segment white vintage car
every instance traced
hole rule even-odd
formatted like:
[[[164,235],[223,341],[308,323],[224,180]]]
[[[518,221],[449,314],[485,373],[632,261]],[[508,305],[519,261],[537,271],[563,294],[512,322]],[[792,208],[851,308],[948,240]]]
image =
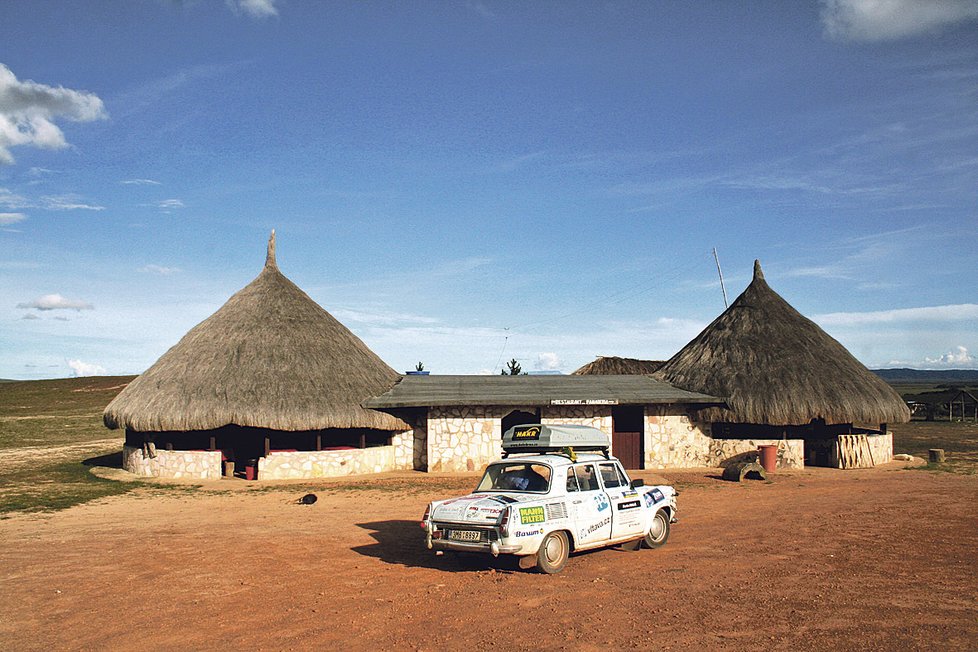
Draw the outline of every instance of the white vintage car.
[[[653,549],[667,542],[671,523],[676,522],[677,492],[669,485],[646,487],[642,480],[630,481],[619,461],[609,455],[609,440],[602,431],[584,426],[560,425],[528,425],[512,427],[503,435],[504,458],[489,465],[472,495],[429,503],[420,526],[425,529],[427,548],[439,551],[509,554],[521,557],[520,567],[535,568],[544,573],[557,573],[566,565],[570,552],[614,545],[636,550],[643,544]]]

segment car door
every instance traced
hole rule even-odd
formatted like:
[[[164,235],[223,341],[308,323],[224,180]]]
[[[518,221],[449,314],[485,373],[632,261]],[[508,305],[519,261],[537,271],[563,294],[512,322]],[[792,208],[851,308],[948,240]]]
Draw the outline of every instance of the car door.
[[[606,493],[601,487],[598,477],[598,469],[596,463],[582,463],[567,468],[567,495],[571,508],[575,532],[575,539],[578,547],[598,544],[610,539],[612,524],[612,509]]]
[[[631,487],[628,478],[618,461],[600,462],[599,466],[602,483],[608,496],[612,511],[611,538],[617,539],[644,534],[645,524],[645,514],[642,508],[642,501],[637,491]]]

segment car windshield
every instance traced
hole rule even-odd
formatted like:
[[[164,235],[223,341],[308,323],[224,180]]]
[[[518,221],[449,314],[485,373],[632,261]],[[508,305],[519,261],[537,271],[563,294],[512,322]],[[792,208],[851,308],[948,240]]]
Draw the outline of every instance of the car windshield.
[[[512,491],[545,493],[549,490],[551,477],[551,470],[547,465],[529,462],[506,462],[490,464],[475,491]]]

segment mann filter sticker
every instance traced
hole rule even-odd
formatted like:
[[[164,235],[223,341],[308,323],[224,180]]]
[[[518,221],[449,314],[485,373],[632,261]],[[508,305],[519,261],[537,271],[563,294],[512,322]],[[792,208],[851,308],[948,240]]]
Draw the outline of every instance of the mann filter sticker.
[[[521,524],[527,524],[542,523],[546,521],[545,511],[543,506],[537,506],[533,507],[527,507],[519,508],[519,511]]]
[[[640,501],[636,500],[624,502],[618,504],[617,509],[620,511],[634,509],[639,508],[641,505]]]
[[[541,429],[539,426],[526,426],[524,427],[516,427],[513,432],[512,439],[514,441],[534,441],[540,439]]]

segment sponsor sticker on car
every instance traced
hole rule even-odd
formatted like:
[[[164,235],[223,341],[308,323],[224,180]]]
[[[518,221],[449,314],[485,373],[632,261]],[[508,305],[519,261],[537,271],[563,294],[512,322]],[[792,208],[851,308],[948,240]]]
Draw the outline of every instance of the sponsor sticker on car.
[[[543,506],[519,507],[519,512],[521,524],[527,524],[542,523],[546,521],[546,514]]]

